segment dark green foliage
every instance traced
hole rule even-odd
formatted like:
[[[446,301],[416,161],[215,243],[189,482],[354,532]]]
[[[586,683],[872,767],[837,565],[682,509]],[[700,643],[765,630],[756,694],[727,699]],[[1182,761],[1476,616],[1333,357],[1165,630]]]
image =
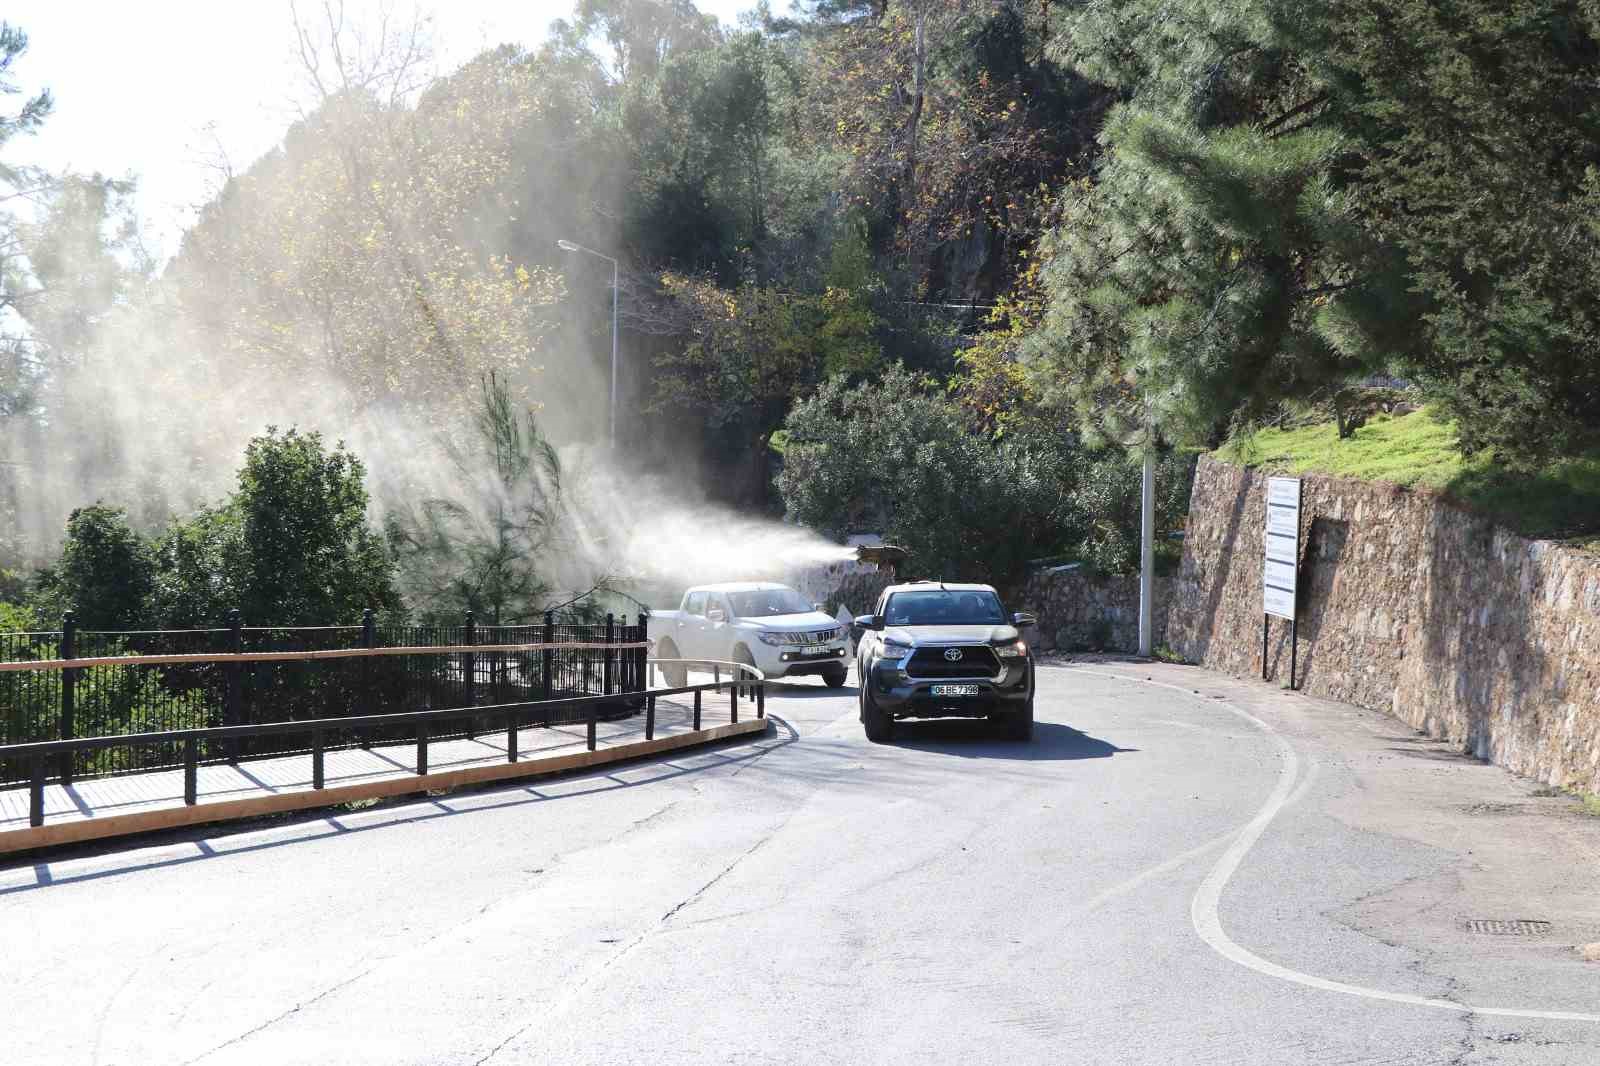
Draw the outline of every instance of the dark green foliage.
[[[1365,0],[1329,7],[1278,0],[1088,0],[1065,18],[1058,53],[1124,97],[1105,128],[1097,179],[1067,190],[1061,223],[1047,248],[1051,309],[1029,349],[1053,399],[1072,410],[1086,432],[1143,440],[1150,426],[1169,440],[1213,445],[1230,425],[1259,421],[1285,399],[1306,399],[1372,372],[1390,370],[1418,377],[1457,421],[1465,449],[1494,446],[1506,462],[1529,464],[1600,440],[1600,233],[1594,221],[1600,200],[1599,8],[1579,0]]]
[[[385,543],[369,524],[363,464],[341,445],[327,450],[319,434],[271,429],[250,441],[235,491],[223,506],[203,509],[189,519],[174,524],[159,541],[151,613],[167,628],[222,624],[229,610],[239,608],[247,625],[355,624],[367,608],[392,614],[402,608],[394,582],[394,562]]]
[[[1054,297],[1042,328],[1029,346],[1053,398],[1072,409],[1086,433],[1144,441],[1153,430],[1166,440],[1201,444],[1214,441],[1231,420],[1261,418],[1282,400],[1388,364],[1411,343],[1419,307],[1407,292],[1400,256],[1361,225],[1345,172],[1351,145],[1341,131],[1320,121],[1329,89],[1298,52],[1304,20],[1268,0],[1244,0],[1223,10],[1196,0],[1171,5],[1151,0],[1126,4],[1090,3],[1072,15],[1062,46],[1065,52],[1128,95],[1106,124],[1098,180],[1070,190],[1050,248],[1046,282]]]
[[[41,375],[28,335],[14,329],[14,323],[0,318],[0,430],[7,419],[29,411]],[[9,210],[0,211],[0,317],[18,310],[32,287],[16,218]],[[53,99],[47,90],[24,98],[17,109],[0,111],[0,152],[17,136],[35,133],[53,108]],[[26,34],[16,26],[0,21],[0,97],[13,97],[22,93],[15,69],[29,42]],[[10,205],[39,191],[48,183],[36,169],[18,165],[0,155],[0,204]],[[7,478],[11,456],[0,450],[0,478]],[[5,500],[0,495],[0,521],[7,519]],[[0,533],[0,549],[6,548],[4,535]]]
[[[154,562],[149,544],[129,526],[125,510],[98,504],[72,511],[58,564],[40,574],[35,592],[37,612],[55,625],[66,610],[75,611],[78,625],[91,631],[139,628],[146,621],[154,582]]]
[[[1110,574],[1136,573],[1140,563],[1140,520],[1142,468],[1141,457],[1108,448],[1102,452],[1085,454],[1077,472],[1070,502],[1084,518],[1086,527],[1073,555],[1097,571]],[[1156,565],[1162,569],[1170,567],[1181,552],[1181,544],[1171,535],[1181,531],[1187,514],[1195,466],[1194,455],[1168,451],[1158,458],[1156,466]]]
[[[369,524],[363,463],[341,445],[327,450],[319,433],[269,430],[249,443],[231,504],[241,529],[231,551],[225,541],[223,557],[238,594],[238,605],[250,624],[332,623],[358,621],[364,608],[393,612],[401,603],[392,583],[394,564],[386,546]]]
[[[999,435],[974,431],[971,412],[898,365],[876,382],[851,387],[841,378],[833,379],[791,413],[783,440],[784,469],[777,480],[790,517],[834,535],[873,530],[913,552],[904,572],[920,577],[985,580],[1014,586],[1031,560],[1049,557],[1081,561],[1107,574],[1134,572],[1139,560],[1140,459],[1117,448],[1090,452],[1043,418],[1018,417]],[[1182,527],[1194,470],[1194,455],[1166,452],[1157,462],[1157,527],[1163,566],[1177,553],[1171,534]]]
[[[204,507],[189,519],[173,523],[155,545],[157,567],[152,602],[153,621],[162,627],[173,628],[221,624],[240,603],[238,562],[249,557],[242,540],[242,525],[238,510],[225,505],[219,508]],[[314,624],[322,619],[301,619],[301,624]]]
[[[639,138],[638,188],[630,199],[622,239],[646,262],[709,274],[729,285],[760,265],[748,255],[765,244],[768,186],[772,164],[767,147],[775,124],[768,88],[769,47],[758,33],[736,34],[720,46],[673,56],[663,65],[658,81],[627,102],[624,120]]]
[[[1426,344],[1413,363],[1444,412],[1457,420],[1461,444],[1469,453],[1490,446],[1501,459],[1531,470],[1553,456],[1575,455],[1600,443],[1600,171],[1600,5],[1584,0],[1351,0],[1328,25],[1328,49],[1350,111],[1349,124],[1370,145],[1359,170],[1361,216],[1371,229],[1405,248],[1411,285],[1427,300]]]
[[[836,377],[796,407],[787,420],[784,468],[777,481],[791,518],[834,535],[872,529],[912,551],[906,570],[919,576],[1011,582],[1019,579],[1028,558],[1042,554],[1070,525],[1070,464],[1061,438],[1014,438],[999,445],[970,431],[963,411],[897,365],[877,382],[853,386]]]

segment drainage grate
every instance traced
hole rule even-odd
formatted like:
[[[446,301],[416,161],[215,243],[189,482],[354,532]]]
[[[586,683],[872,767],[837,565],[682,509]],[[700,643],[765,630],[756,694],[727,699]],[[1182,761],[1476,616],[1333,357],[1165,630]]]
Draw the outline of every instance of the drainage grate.
[[[1473,919],[1464,922],[1464,927],[1467,931],[1480,934],[1518,936],[1534,936],[1548,933],[1551,929],[1551,922],[1543,920],[1517,920]]]

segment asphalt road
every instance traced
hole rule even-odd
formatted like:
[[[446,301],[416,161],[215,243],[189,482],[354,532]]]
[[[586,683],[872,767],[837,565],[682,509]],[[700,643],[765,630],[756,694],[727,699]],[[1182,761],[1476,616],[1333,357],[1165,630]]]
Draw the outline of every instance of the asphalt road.
[[[10,1064],[343,1063],[511,1064],[740,1063],[1600,1063],[1600,964],[1582,961],[1573,945],[1600,940],[1600,823],[1561,798],[1414,738],[1394,721],[1179,667],[1044,666],[1033,744],[1001,743],[969,723],[912,724],[891,747],[864,741],[853,697],[797,684],[768,701],[775,730],[758,741],[536,785],[46,858],[0,868],[0,1061]],[[1471,933],[1470,918],[1548,920],[1531,935]]]

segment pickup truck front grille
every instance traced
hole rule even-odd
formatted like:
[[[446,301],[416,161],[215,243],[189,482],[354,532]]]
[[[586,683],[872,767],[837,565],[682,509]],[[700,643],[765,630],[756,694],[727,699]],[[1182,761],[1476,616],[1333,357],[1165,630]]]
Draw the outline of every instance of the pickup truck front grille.
[[[946,652],[952,649],[943,646],[921,647],[914,652],[905,669],[910,676],[916,678],[991,678],[1000,672],[1000,663],[992,648],[986,645],[963,645],[953,648],[961,653],[959,658],[953,660],[946,657]]]
[[[811,632],[790,632],[777,634],[783,643],[794,645],[810,645],[826,643],[836,638],[839,634],[839,630],[835,628]]]

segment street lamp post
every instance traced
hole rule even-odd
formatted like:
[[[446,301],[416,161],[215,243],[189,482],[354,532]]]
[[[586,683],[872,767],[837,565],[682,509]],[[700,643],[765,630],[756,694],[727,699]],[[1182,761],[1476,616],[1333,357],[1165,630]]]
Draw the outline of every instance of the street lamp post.
[[[617,392],[618,350],[619,261],[615,258],[565,239],[559,239],[557,245],[565,251],[586,253],[611,262],[613,269],[613,298],[611,376],[610,385],[608,438],[610,447],[614,452],[615,440]]]

